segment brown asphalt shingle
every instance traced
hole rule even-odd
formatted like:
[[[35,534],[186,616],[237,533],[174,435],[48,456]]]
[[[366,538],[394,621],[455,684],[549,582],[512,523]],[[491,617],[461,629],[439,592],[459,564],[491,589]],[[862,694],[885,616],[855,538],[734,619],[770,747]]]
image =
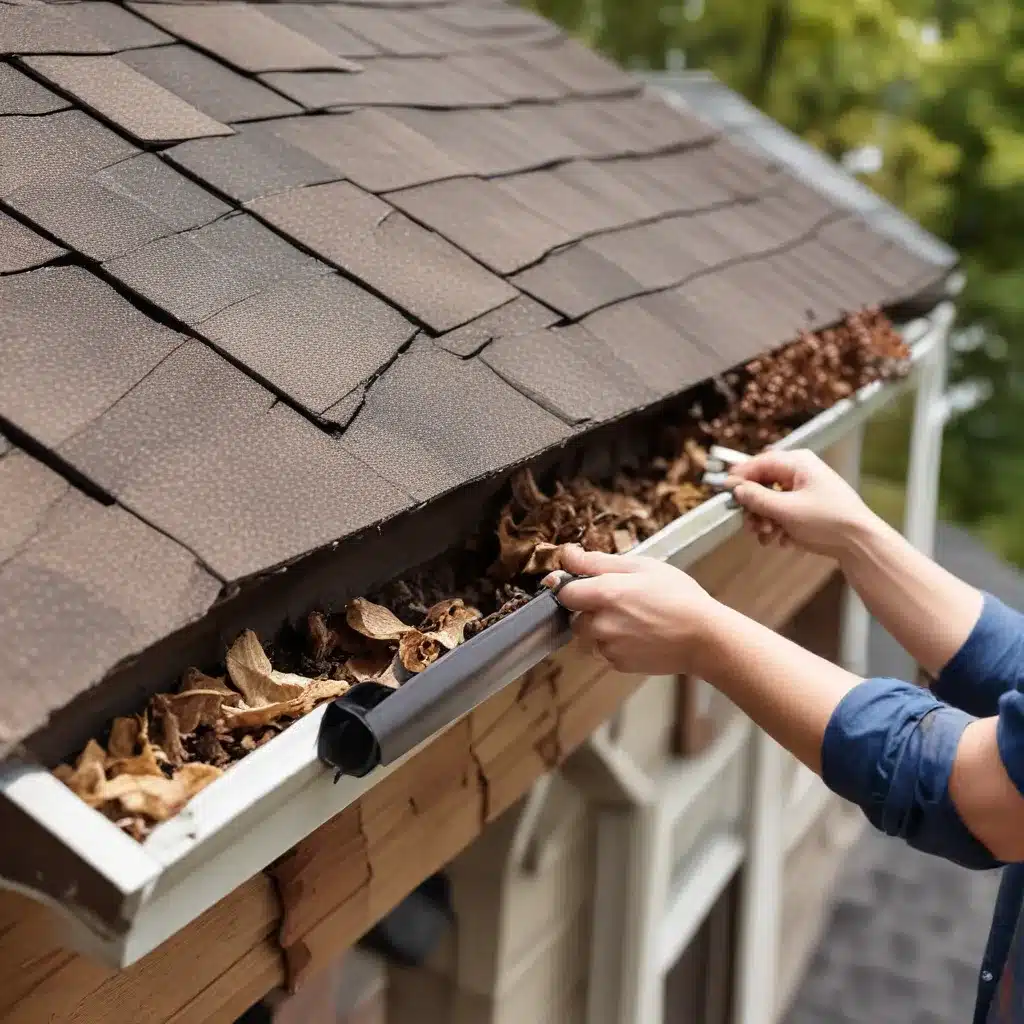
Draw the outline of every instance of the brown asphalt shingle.
[[[113,56],[41,56],[25,58],[25,65],[82,105],[122,130],[138,142],[151,144],[211,136],[232,134],[232,129],[209,117]]]
[[[267,587],[268,570],[287,563],[292,582],[326,550],[402,511],[507,469],[600,423],[658,401],[852,308],[910,298],[950,269],[912,253],[693,114],[668,103],[531,12],[509,5],[454,0],[298,3],[0,4],[0,336],[18,344],[0,346],[0,426],[19,442],[17,486],[0,487],[0,522],[21,521],[34,539],[11,561],[0,560],[0,643],[10,661],[47,676],[31,700],[0,689],[0,748],[94,685],[118,663],[207,611],[221,586]],[[425,537],[392,558],[400,570],[432,555]],[[56,623],[72,622],[68,656],[46,647]]]
[[[216,598],[222,584],[201,567],[189,551],[119,506],[106,506],[78,491],[56,473],[16,448],[0,457],[0,491],[5,515],[0,516],[0,650],[4,651],[5,679],[15,681],[16,691],[5,689],[0,698],[0,751],[45,725],[48,716],[101,679],[110,667],[204,615]]]

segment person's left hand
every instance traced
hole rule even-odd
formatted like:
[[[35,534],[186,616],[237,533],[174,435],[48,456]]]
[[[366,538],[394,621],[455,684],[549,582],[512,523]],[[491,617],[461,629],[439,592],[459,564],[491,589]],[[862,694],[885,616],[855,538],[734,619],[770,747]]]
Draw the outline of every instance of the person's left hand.
[[[558,593],[558,601],[574,614],[573,631],[587,649],[600,654],[618,670],[629,673],[656,675],[697,672],[693,662],[722,606],[685,573],[662,562],[645,557],[587,552],[573,544],[560,549],[561,566],[570,573],[593,577],[570,582]],[[559,580],[556,573],[544,579],[547,586]]]

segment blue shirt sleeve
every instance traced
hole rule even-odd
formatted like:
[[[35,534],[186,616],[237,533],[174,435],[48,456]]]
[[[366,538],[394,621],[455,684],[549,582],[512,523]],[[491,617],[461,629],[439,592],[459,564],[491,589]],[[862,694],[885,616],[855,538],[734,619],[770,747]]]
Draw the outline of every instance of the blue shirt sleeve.
[[[822,749],[822,777],[831,790],[860,806],[873,825],[889,835],[899,837],[915,848],[975,869],[993,868],[1000,865],[964,825],[949,795],[949,780],[958,743],[966,726],[974,719],[965,712],[942,703],[930,692],[914,685],[890,679],[869,679],[855,687],[841,700],[826,729]],[[1007,724],[1013,738],[1024,754],[1024,708],[1020,717]],[[1020,777],[1024,780],[1024,764],[1020,764]]]
[[[931,688],[936,697],[977,717],[990,717],[998,714],[1001,695],[1024,686],[1024,616],[1013,610],[991,595],[985,594],[982,612],[967,640],[941,672]]]

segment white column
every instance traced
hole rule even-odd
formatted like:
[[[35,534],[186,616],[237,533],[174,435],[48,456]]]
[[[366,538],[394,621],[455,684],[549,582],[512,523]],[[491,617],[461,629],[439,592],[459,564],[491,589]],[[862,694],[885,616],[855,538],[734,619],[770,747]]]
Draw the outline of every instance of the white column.
[[[749,789],[750,797],[747,832],[747,860],[742,872],[737,942],[735,997],[733,1016],[734,1024],[774,1024],[779,956],[782,875],[784,839],[783,749],[763,731],[754,732]]]
[[[933,553],[939,489],[943,429],[945,420],[943,405],[947,377],[948,337],[955,314],[953,303],[944,303],[936,312],[937,337],[921,368],[915,404],[910,446],[904,525],[904,534],[915,547],[929,555]]]

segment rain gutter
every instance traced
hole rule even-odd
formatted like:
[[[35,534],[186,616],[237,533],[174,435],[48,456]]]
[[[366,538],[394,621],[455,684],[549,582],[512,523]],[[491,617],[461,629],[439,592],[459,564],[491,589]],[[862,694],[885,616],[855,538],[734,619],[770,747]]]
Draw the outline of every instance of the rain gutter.
[[[0,886],[16,889],[59,910],[68,925],[68,944],[116,968],[134,963],[346,807],[413,756],[437,734],[566,643],[570,635],[565,614],[546,592],[429,668],[414,681],[367,710],[364,759],[341,778],[318,758],[318,739],[326,708],[322,707],[252,754],[196,797],[174,818],[158,826],[142,844],[127,837],[110,821],[83,803],[43,767],[10,760],[0,765],[0,831],[19,836],[18,844],[0,844]],[[900,393],[917,387],[922,370],[945,345],[953,315],[953,304],[945,301],[928,316],[908,324],[902,332],[912,351],[909,372],[903,379],[867,386],[790,434],[777,447],[825,449],[859,426]],[[740,529],[741,517],[720,494],[671,524],[638,547],[637,552],[686,568]]]

